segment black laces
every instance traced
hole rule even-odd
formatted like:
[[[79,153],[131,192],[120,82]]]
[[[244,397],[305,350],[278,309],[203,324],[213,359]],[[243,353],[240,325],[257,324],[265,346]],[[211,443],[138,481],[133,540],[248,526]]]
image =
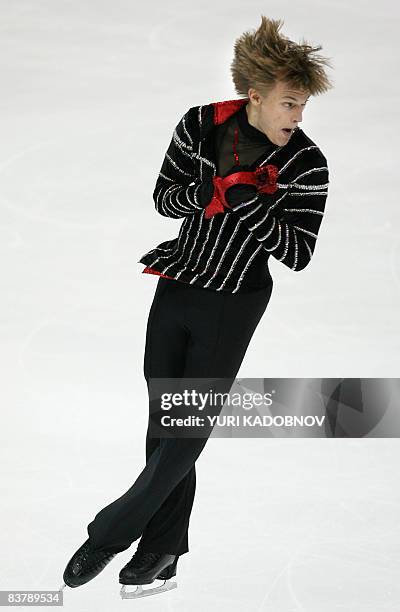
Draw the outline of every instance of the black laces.
[[[90,563],[87,564],[89,569],[97,566],[101,562],[107,561],[116,555],[115,553],[99,550],[94,552],[90,547],[90,545],[86,545],[81,554],[81,558],[84,563],[88,563],[87,562],[90,557]]]
[[[163,553],[159,553],[145,552],[138,547],[132,558],[127,565],[130,566],[139,567],[148,563],[149,562],[157,561],[161,557]]]

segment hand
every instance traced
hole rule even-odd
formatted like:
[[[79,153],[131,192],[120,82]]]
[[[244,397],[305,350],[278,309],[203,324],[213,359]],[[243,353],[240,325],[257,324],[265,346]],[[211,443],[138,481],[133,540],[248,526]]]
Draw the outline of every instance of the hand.
[[[249,170],[249,166],[240,166],[236,165],[230,170],[223,177],[217,176],[207,179],[202,183],[199,190],[198,199],[199,203],[205,208],[204,217],[208,219],[219,213],[229,212],[233,204],[242,202],[243,199],[250,198],[257,192],[255,173]],[[225,194],[229,190],[229,200],[226,199]],[[252,192],[249,195],[249,186]]]
[[[198,193],[197,199],[199,203],[202,207],[206,208],[212,199],[214,194],[215,188],[212,177],[210,178],[206,178],[201,184]]]
[[[254,198],[256,195],[258,190],[256,173],[250,169],[250,165],[235,165],[224,175],[223,179],[230,176],[232,180],[225,183],[225,190],[224,194],[226,202],[232,207],[234,207],[244,201]],[[233,185],[231,181],[236,181]]]
[[[279,175],[278,167],[272,164],[267,164],[258,167],[253,172],[248,165],[241,165],[233,166],[224,177],[232,176],[232,179],[237,176],[236,183],[232,187],[226,188],[225,197],[228,203],[234,207],[247,199],[253,199],[258,193],[271,194],[275,193],[278,188],[277,180]]]
[[[278,175],[278,167],[271,165],[259,167],[254,171],[251,170],[249,165],[234,165],[223,177],[215,176],[207,180],[205,184],[201,186],[200,193],[201,204],[205,207],[205,218],[209,218],[219,213],[223,213],[235,208],[244,201],[253,199],[260,192],[271,194],[277,190],[276,180]]]
[[[220,191],[222,178],[218,176],[214,176],[204,180],[200,186],[197,198],[198,202],[204,209],[204,217],[208,219],[219,213],[223,213],[227,210],[224,198],[220,196]]]

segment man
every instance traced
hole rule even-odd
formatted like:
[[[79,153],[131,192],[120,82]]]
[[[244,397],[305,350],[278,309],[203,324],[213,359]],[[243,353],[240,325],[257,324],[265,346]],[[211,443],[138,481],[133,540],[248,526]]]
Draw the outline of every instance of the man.
[[[160,276],[147,325],[144,373],[149,386],[153,378],[197,378],[219,377],[225,380],[228,390],[238,371],[252,336],[270,299],[273,282],[268,269],[270,255],[294,271],[301,271],[311,262],[324,211],[329,180],[327,161],[320,149],[299,127],[310,96],[325,92],[331,87],[323,68],[327,61],[313,53],[321,48],[295,44],[279,34],[281,23],[262,16],[262,24],[255,33],[245,33],[235,42],[235,56],[231,68],[236,91],[241,98],[191,107],[177,125],[164,159],[153,194],[156,211],[164,216],[183,219],[177,238],[163,242],[141,257],[140,262],[146,265],[144,272]],[[188,527],[195,491],[195,463],[208,438],[159,439],[151,436],[150,421],[146,441],[146,466],[126,493],[100,511],[88,526],[89,538],[73,555],[64,572],[64,583],[76,587],[95,577],[115,555],[141,536],[137,552],[120,573],[120,584],[149,584],[157,578],[168,579],[175,575],[178,557],[188,551]]]

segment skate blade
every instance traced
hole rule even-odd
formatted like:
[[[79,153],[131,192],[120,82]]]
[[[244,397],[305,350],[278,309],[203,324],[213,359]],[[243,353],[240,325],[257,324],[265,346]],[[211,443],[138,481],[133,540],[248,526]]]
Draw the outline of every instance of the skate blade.
[[[177,582],[168,580],[166,580],[163,584],[157,587],[143,589],[142,585],[136,585],[136,589],[133,591],[126,591],[127,585],[123,585],[121,588],[120,593],[122,599],[130,599],[139,598],[152,595],[171,590],[177,587]]]

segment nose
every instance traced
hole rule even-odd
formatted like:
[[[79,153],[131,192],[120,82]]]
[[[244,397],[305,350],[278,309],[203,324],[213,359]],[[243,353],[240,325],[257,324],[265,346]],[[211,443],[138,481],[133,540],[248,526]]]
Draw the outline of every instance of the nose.
[[[295,124],[296,125],[302,121],[302,115],[303,109],[300,109],[294,116],[293,120]]]

